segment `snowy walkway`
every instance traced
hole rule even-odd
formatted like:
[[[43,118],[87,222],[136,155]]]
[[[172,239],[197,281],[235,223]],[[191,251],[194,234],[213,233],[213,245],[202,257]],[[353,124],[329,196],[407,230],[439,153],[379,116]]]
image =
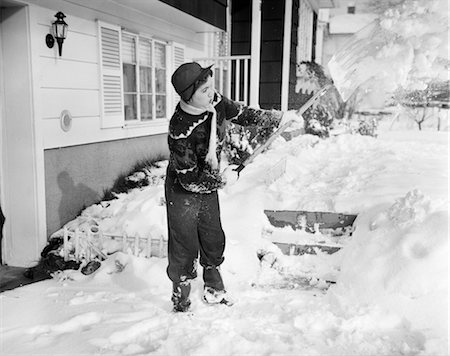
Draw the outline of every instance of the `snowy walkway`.
[[[53,280],[1,294],[2,322],[9,327],[2,329],[3,346],[2,355],[20,354],[29,355],[41,354],[50,355],[54,354],[77,355],[86,354],[183,355],[370,355],[417,354],[421,347],[421,338],[398,318],[384,315],[377,309],[344,310],[334,309],[327,299],[325,292],[320,290],[282,289],[264,288],[247,286],[239,295],[240,300],[232,307],[204,305],[200,300],[199,292],[202,286],[198,283],[194,286],[192,315],[172,314],[166,290],[155,286],[152,290],[129,292],[121,287],[139,284],[128,274],[117,274],[101,283],[88,277],[85,282],[59,281]],[[152,270],[164,268],[162,261],[143,262],[136,260],[130,261],[136,268],[153,265]],[[16,310],[17,312],[4,314],[4,310]],[[109,273],[104,271],[104,278]]]

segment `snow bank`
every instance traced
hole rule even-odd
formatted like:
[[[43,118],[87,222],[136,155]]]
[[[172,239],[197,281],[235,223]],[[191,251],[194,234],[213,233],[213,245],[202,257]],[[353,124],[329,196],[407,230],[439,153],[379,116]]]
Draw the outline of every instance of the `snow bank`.
[[[394,315],[399,315],[412,323],[413,328],[421,331],[432,330],[434,334],[429,341],[428,352],[446,353],[445,344],[434,345],[433,337],[443,340],[448,339],[448,258],[449,254],[448,233],[448,213],[447,202],[432,202],[418,190],[412,190],[389,206],[385,204],[374,207],[360,214],[356,223],[357,228],[350,243],[344,248],[341,269],[336,287],[332,288],[331,295],[342,308],[360,304],[377,305]]]

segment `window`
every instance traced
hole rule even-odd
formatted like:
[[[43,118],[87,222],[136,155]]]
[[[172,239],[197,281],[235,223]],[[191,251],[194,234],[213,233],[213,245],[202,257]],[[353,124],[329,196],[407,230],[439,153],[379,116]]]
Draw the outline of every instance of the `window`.
[[[167,117],[167,94],[166,90],[167,74],[167,45],[163,42],[140,36],[133,34],[122,32],[122,53],[123,87],[124,117],[126,122],[139,121],[144,122]]]
[[[179,99],[169,82],[169,76],[180,64],[184,63],[184,46],[176,43],[170,43],[143,35],[128,32],[123,30],[118,26],[105,23],[98,21],[100,42],[101,109],[101,118],[102,128],[123,127],[128,124],[160,122],[164,119],[168,119],[170,115],[169,108],[173,108]]]

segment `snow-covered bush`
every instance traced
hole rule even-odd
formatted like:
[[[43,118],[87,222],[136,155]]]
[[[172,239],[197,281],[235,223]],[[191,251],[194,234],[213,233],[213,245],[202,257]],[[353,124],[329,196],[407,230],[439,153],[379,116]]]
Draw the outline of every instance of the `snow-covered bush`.
[[[224,153],[228,162],[229,163],[238,165],[245,161],[253,152],[255,148],[266,142],[269,137],[274,133],[278,127],[276,124],[264,127],[254,126],[256,127],[245,127],[234,124],[228,126],[226,134],[226,142],[224,148]]]
[[[305,122],[305,132],[309,134],[316,135],[320,137],[328,137],[331,126],[336,119],[342,119],[345,109],[345,105],[334,87],[326,93],[309,109],[303,115]],[[298,94],[294,101],[299,108],[318,90],[324,86],[331,83],[331,79],[326,75],[322,66],[314,62],[301,62],[298,66],[296,91]]]
[[[358,119],[358,124],[357,133],[364,136],[369,136],[376,137],[377,135],[376,131],[377,127],[377,120],[374,118],[361,118],[363,119]]]
[[[164,180],[166,163],[161,156],[155,158],[142,160],[136,163],[132,169],[128,172],[119,176],[114,183],[112,188],[104,192],[103,200],[108,200],[115,199],[117,194],[121,193],[125,193],[132,189],[144,187],[144,186],[160,184]]]
[[[309,134],[316,135],[322,138],[329,137],[329,130],[332,123],[334,119],[330,112],[327,109],[327,108],[319,104],[304,113],[303,117],[305,121],[305,133]]]

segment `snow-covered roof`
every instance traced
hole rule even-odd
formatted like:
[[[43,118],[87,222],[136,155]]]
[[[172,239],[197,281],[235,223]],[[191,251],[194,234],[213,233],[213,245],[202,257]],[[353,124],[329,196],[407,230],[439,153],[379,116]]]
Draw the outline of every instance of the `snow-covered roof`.
[[[337,15],[330,18],[329,24],[329,28],[330,34],[352,34],[358,31],[367,25],[371,22],[377,17],[375,14],[365,13],[359,14],[347,14]]]

